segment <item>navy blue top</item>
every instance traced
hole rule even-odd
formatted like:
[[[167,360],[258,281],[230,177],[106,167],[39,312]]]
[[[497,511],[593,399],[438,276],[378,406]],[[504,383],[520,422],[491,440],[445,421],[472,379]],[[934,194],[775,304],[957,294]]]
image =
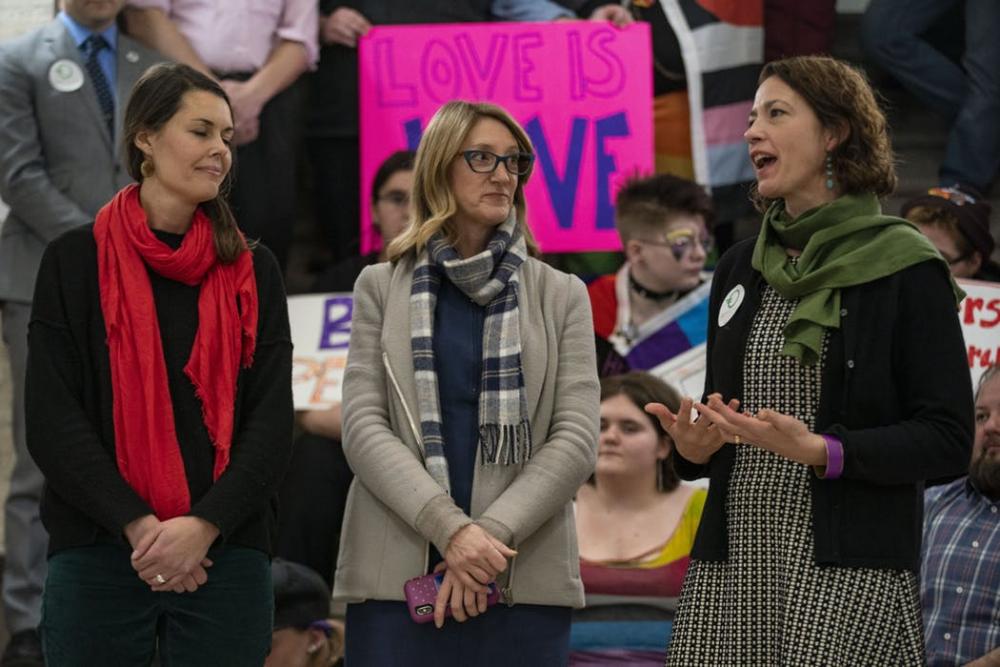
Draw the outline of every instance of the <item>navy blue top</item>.
[[[471,497],[479,435],[478,416],[482,366],[482,341],[486,309],[472,301],[446,277],[442,278],[435,311],[433,345],[442,419],[442,432],[453,499],[466,514],[471,516]]]

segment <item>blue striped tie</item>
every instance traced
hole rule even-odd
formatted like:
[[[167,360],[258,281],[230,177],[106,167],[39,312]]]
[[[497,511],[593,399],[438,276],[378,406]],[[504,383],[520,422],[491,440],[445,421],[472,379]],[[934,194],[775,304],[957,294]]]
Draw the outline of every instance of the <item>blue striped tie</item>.
[[[104,49],[110,47],[104,37],[93,33],[83,43],[84,51],[87,56],[85,65],[96,92],[99,104],[111,137],[114,142],[114,102],[109,83],[103,72],[98,60],[99,53]]]

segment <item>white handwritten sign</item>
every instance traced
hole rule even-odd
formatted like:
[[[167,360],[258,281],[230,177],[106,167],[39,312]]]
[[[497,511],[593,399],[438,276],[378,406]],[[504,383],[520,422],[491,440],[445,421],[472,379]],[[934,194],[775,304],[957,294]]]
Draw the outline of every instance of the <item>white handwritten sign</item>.
[[[988,366],[1000,364],[1000,283],[996,283],[962,279],[957,281],[967,295],[961,304],[959,312],[967,351],[967,356],[974,388],[978,382],[979,378]]]
[[[353,307],[351,293],[330,293],[332,294],[295,296],[288,299],[289,313],[294,349],[292,371],[292,381],[295,410],[327,408],[341,401],[341,389],[348,348]]]

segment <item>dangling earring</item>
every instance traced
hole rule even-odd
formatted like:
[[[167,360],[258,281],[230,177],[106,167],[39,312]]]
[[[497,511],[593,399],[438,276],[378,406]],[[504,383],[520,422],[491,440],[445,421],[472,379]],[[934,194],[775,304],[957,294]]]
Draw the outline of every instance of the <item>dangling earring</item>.
[[[664,459],[657,459],[656,464],[656,487],[658,492],[662,492],[664,487],[663,480],[663,465]]]
[[[831,153],[827,151],[825,163],[825,170],[826,178],[825,185],[828,190],[833,190],[835,186],[833,167],[833,158]]]
[[[155,170],[154,166],[150,159],[147,156],[142,162],[140,166],[140,172],[144,179],[148,179],[154,174]]]

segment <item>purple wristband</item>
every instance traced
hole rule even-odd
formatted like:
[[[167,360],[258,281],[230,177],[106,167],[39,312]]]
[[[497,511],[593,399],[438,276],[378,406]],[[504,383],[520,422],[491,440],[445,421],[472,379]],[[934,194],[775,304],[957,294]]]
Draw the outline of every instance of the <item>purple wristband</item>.
[[[826,446],[827,462],[822,479],[837,479],[842,475],[844,466],[844,452],[842,442],[837,438],[831,435],[821,434]]]

